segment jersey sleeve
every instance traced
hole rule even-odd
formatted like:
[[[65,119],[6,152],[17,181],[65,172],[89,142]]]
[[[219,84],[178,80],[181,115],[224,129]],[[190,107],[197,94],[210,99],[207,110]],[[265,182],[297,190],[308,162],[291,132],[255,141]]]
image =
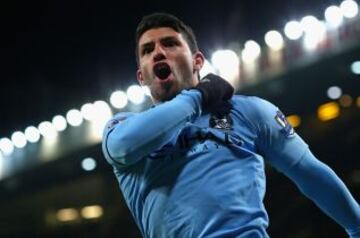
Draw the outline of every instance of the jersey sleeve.
[[[254,105],[253,124],[257,133],[257,144],[260,152],[268,162],[278,170],[283,173],[293,181],[302,193],[313,201],[322,211],[333,219],[344,228],[351,237],[359,237],[360,233],[360,207],[342,181],[330,167],[320,161],[312,154],[307,145],[295,132],[279,109],[267,101],[256,98]]]
[[[108,162],[114,166],[121,167],[130,165],[135,163],[153,151],[160,148],[164,145],[186,125],[186,123],[192,121],[201,114],[201,95],[199,91],[195,90],[184,90],[172,100],[162,103],[143,112],[136,114],[119,114],[109,121],[104,131],[102,145],[104,155]]]
[[[287,120],[285,116],[276,106],[265,100],[253,96],[251,115],[251,122],[257,134],[256,144],[260,153],[265,159],[269,163],[278,170],[283,171],[291,167],[299,161],[307,149],[308,151],[308,146],[294,130]]]

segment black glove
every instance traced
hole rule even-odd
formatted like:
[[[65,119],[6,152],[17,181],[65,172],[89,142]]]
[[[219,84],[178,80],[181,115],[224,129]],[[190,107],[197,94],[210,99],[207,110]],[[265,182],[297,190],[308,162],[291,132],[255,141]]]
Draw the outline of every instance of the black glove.
[[[234,88],[232,87],[230,83],[229,83],[221,77],[214,74],[209,74],[200,80],[200,82],[193,88],[200,91],[202,95],[202,106],[203,110],[207,110],[213,106],[223,101],[225,101],[229,100],[232,96],[234,92]]]

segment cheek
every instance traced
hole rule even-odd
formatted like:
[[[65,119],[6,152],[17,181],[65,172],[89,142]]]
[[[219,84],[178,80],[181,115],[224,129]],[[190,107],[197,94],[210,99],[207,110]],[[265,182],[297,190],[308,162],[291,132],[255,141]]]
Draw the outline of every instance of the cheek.
[[[149,68],[150,67],[142,67],[141,71],[142,73],[143,82],[145,85],[149,85],[149,84],[151,80],[151,72]]]
[[[193,68],[193,62],[192,58],[187,55],[183,55],[179,56],[177,60],[179,67],[183,68],[181,69],[185,69],[192,70]]]

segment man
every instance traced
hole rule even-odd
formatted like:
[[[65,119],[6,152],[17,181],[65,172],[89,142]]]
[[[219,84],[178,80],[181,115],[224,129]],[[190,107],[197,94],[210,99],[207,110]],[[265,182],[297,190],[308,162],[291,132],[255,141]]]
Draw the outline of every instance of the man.
[[[326,213],[345,229],[351,238],[360,237],[360,208],[343,183],[330,168],[315,158],[301,138],[295,133],[278,108],[266,101],[256,97],[233,96],[233,88],[226,81],[215,75],[208,75],[199,82],[199,72],[204,62],[204,56],[199,50],[192,30],[177,18],[171,15],[158,13],[144,17],[137,28],[136,37],[136,52],[138,64],[137,79],[141,85],[149,87],[154,104],[152,108],[141,113],[119,113],[107,125],[104,132],[103,149],[106,160],[112,165],[124,197],[141,232],[144,237],[181,237],[185,238],[216,237],[262,238],[267,236],[268,217],[263,202],[265,191],[264,162],[267,162],[294,181],[303,193],[311,199]]]

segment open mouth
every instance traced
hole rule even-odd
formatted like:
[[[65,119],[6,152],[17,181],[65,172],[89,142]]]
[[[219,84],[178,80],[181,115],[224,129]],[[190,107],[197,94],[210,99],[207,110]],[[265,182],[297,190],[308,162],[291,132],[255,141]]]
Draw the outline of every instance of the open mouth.
[[[154,73],[159,79],[164,80],[168,78],[171,73],[171,71],[170,67],[167,63],[163,62],[160,62],[155,65],[153,69]]]

